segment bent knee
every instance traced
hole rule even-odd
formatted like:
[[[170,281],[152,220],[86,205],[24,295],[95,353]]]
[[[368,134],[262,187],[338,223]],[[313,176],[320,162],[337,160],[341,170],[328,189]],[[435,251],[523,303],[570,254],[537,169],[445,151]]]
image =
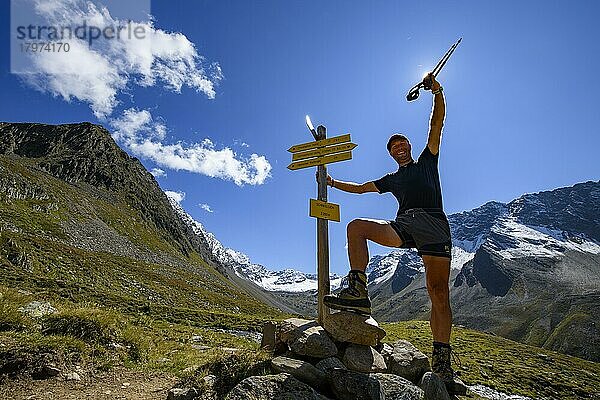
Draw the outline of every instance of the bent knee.
[[[364,235],[368,230],[368,226],[370,223],[369,221],[362,219],[354,219],[347,225],[347,229],[348,235]]]

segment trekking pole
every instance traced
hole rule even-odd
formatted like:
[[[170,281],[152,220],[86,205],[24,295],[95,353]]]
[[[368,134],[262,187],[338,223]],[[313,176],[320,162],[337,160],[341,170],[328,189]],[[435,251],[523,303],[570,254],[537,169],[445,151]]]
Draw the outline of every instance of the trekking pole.
[[[425,77],[422,82],[420,82],[411,88],[408,93],[406,97],[408,101],[412,101],[416,100],[419,96],[419,89],[423,88],[428,91],[431,87],[431,81]],[[445,65],[448,60],[456,48],[462,40],[461,38],[455,43],[454,43],[436,65],[431,73],[436,78],[438,74]]]

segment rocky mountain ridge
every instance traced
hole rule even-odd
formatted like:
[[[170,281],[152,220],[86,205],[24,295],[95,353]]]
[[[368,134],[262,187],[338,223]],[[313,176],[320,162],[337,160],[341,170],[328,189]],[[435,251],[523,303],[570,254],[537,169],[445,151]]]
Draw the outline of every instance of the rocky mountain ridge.
[[[252,263],[248,256],[236,250],[226,247],[198,221],[186,212],[177,201],[176,197],[172,196],[167,192],[171,205],[181,220],[192,230],[193,234],[203,237],[206,241],[213,256],[226,269],[233,272],[238,276],[255,284],[268,292],[284,292],[295,293],[317,290],[317,274],[308,274],[292,269],[272,270],[260,264]],[[331,284],[333,288],[338,288],[342,278],[332,273],[331,278]]]

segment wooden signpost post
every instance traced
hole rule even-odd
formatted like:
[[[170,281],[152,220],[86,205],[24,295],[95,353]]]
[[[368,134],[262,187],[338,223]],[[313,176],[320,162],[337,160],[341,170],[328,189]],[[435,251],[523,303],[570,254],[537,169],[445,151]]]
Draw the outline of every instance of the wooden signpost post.
[[[351,151],[358,145],[351,143],[350,133],[327,139],[325,126],[319,125],[315,131],[309,117],[306,115],[306,123],[315,140],[316,141],[300,144],[291,147],[287,150],[292,153],[292,162],[287,169],[294,170],[317,166],[317,199],[310,199],[310,216],[317,218],[317,256],[318,266],[317,270],[318,280],[318,322],[323,326],[323,320],[328,311],[323,302],[324,296],[330,293],[329,266],[328,220],[340,221],[339,205],[327,202],[327,173],[326,164],[348,160],[352,158]]]

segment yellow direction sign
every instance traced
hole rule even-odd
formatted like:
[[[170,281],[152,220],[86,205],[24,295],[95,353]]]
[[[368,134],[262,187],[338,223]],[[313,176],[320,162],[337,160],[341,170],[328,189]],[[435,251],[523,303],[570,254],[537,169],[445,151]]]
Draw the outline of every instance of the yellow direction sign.
[[[313,217],[329,220],[340,222],[340,209],[339,205],[313,199],[310,199],[310,216]]]
[[[344,143],[344,144],[327,147],[292,154],[292,161],[302,160],[304,159],[342,152],[345,151],[350,151],[358,146],[354,143]]]
[[[344,161],[352,159],[352,152],[348,151],[348,152],[339,153],[323,157],[313,158],[306,160],[299,161],[291,163],[287,168],[291,170],[295,170],[305,168],[337,162]]]
[[[351,138],[349,133],[341,136],[334,137],[327,139],[314,141],[293,146],[288,149],[289,152],[294,153],[307,150],[323,147],[334,144],[339,144],[347,142],[350,142]]]

